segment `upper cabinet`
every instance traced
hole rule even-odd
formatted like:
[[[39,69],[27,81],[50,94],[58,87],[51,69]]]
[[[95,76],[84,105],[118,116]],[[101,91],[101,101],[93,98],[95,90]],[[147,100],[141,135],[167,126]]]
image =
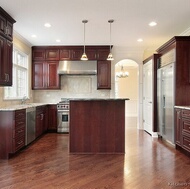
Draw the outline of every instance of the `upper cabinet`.
[[[60,77],[57,72],[58,68],[59,60],[59,49],[49,48],[43,48],[33,47],[32,52],[32,60],[33,58],[32,65],[32,89],[43,89],[41,90],[50,89],[60,89]]]
[[[0,7],[0,86],[11,86],[12,84],[12,51],[13,47],[12,43],[13,35],[13,25],[15,22],[15,20]]]
[[[175,100],[174,105],[178,105],[180,106],[185,105],[189,105],[190,99],[190,48],[190,36],[175,36],[163,45],[158,49],[157,50],[158,54],[160,54],[160,59],[167,54],[169,55],[170,59],[174,61],[175,72],[174,73],[174,88],[178,90],[174,91]],[[162,67],[167,65],[165,64],[172,62],[170,61],[159,61],[158,66],[158,67]]]
[[[60,77],[58,73],[57,72],[59,61],[65,61],[69,60],[74,61],[80,61],[80,59],[84,51],[83,46],[35,46],[33,47],[32,48],[32,61],[33,67],[32,65],[33,70],[32,77],[32,88],[35,89],[60,89]],[[85,51],[89,60],[97,60],[97,67],[98,73],[97,77],[98,85],[98,89],[111,89],[111,62],[106,60],[110,50],[110,46],[86,46],[86,51]]]
[[[98,61],[97,66],[97,89],[111,89],[111,62],[109,61]]]

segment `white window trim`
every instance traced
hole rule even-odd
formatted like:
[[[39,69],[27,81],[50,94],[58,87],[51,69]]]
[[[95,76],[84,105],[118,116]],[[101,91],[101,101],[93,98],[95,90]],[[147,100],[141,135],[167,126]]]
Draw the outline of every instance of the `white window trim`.
[[[4,86],[4,96],[3,100],[8,101],[15,100],[19,100],[23,99],[24,95],[26,98],[26,99],[30,99],[29,96],[29,86],[28,88],[29,82],[29,55],[21,50],[20,49],[17,45],[13,45],[13,50],[15,49],[20,54],[24,56],[25,56],[26,62],[27,62],[27,66],[25,67],[19,66],[21,65],[16,64],[16,67],[20,67],[21,69],[25,69],[26,67],[27,71],[26,84],[26,91],[27,89],[26,93],[28,94],[24,94],[23,97],[19,97],[7,98],[5,96],[5,90],[6,90]]]

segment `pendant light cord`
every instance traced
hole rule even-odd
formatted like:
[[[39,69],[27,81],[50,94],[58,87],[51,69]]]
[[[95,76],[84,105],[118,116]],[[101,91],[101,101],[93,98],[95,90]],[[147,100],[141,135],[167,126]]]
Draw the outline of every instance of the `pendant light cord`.
[[[85,52],[85,21],[84,23],[84,54]]]

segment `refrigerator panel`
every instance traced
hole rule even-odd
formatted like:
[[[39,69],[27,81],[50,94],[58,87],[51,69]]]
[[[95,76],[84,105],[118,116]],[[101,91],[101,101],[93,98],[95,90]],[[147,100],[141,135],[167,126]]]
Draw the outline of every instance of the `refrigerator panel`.
[[[166,66],[159,69],[158,70],[157,74],[158,74],[157,78],[158,84],[157,92],[158,102],[158,124],[159,130],[158,134],[162,136],[162,138],[172,143],[174,143],[174,64],[170,64]]]

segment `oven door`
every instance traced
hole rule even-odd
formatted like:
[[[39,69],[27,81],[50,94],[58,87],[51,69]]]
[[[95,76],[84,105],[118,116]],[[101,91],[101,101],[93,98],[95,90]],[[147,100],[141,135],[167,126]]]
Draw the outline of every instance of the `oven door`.
[[[58,110],[58,114],[57,121],[58,125],[57,130],[58,133],[69,133],[69,110]]]

